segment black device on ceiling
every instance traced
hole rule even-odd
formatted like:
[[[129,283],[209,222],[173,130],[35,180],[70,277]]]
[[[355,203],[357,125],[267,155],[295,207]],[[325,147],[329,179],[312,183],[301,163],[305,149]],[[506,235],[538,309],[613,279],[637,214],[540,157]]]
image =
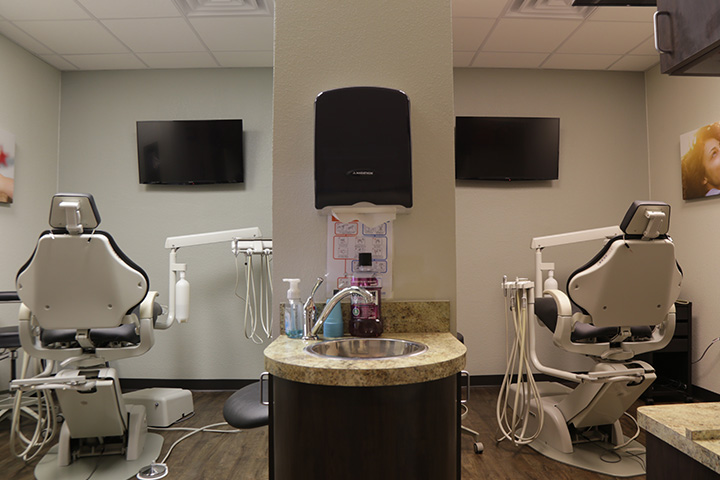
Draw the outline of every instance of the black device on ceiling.
[[[140,184],[195,185],[206,184],[239,183],[244,182],[243,125],[241,118],[226,120],[189,120],[137,121],[137,143],[139,174]]]
[[[499,180],[510,181],[551,180],[558,179],[559,147],[559,118],[497,117],[456,117],[455,136],[455,154],[456,180]]]
[[[573,0],[572,6],[644,6],[649,6],[656,7],[657,3],[656,0]]]

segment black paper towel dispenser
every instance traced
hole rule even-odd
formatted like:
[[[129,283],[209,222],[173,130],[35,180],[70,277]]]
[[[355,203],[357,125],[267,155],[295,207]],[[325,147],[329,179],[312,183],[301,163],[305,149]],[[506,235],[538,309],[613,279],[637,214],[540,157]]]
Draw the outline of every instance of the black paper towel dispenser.
[[[359,202],[368,202],[378,205],[399,205],[408,208],[412,207],[412,187],[409,98],[400,90],[377,87],[349,87],[325,91],[318,95],[315,102],[315,206],[318,210],[328,206],[354,205]]]

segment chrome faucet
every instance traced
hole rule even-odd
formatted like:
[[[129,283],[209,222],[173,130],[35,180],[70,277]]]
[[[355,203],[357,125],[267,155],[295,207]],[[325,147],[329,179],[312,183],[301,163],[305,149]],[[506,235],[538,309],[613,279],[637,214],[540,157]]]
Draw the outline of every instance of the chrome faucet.
[[[318,332],[335,306],[344,298],[354,294],[362,296],[366,303],[375,303],[375,296],[370,292],[362,287],[352,286],[341,290],[328,300],[317,321],[315,321],[315,310],[314,301],[311,296],[305,303],[305,307],[304,311],[305,317],[303,340],[318,340]],[[313,294],[323,280],[318,278],[319,282],[313,290]],[[311,310],[307,308],[309,304],[312,306]]]
[[[303,314],[304,318],[303,331],[303,335],[302,339],[304,340],[317,339],[312,337],[311,330],[315,321],[316,311],[314,300],[314,295],[319,287],[324,281],[322,277],[318,277],[316,283],[312,289],[310,294],[303,306]]]

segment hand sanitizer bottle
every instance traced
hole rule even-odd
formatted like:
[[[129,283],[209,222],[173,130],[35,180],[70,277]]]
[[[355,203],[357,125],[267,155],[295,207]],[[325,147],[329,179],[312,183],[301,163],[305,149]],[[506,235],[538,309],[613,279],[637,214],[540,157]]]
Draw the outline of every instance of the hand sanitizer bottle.
[[[373,274],[372,253],[359,253],[358,265],[351,278],[351,285],[362,287],[369,291],[374,295],[375,299],[374,303],[365,303],[361,296],[357,295],[351,295],[351,318],[349,326],[349,331],[352,336],[367,337],[379,337],[383,331],[383,326],[380,315],[381,299],[381,288],[380,279]]]
[[[283,279],[283,281],[289,283],[289,288],[287,292],[287,298],[288,302],[285,307],[284,320],[284,327],[286,335],[291,338],[301,338],[303,334],[303,306],[300,298],[299,287],[300,279]]]

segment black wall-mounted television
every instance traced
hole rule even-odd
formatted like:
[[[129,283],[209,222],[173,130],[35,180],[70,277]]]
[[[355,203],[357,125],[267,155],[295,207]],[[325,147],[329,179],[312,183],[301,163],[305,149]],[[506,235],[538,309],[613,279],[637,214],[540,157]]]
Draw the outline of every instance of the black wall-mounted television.
[[[455,136],[455,154],[456,180],[501,180],[508,181],[553,180],[558,179],[559,143],[559,118],[515,117],[463,117],[456,117]]]
[[[140,184],[194,185],[209,184],[244,183],[243,124],[241,119],[230,119],[226,120],[181,120],[137,121],[137,143],[139,174]]]

